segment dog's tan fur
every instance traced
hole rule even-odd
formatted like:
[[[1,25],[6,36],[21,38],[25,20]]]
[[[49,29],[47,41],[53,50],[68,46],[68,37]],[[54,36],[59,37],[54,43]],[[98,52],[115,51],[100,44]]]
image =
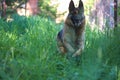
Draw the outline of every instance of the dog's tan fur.
[[[69,7],[69,13],[65,21],[64,26],[61,32],[59,32],[59,35],[57,37],[57,42],[58,48],[61,53],[67,53],[67,55],[69,55],[73,57],[80,55],[81,55],[82,52],[84,48],[85,36],[85,22],[84,11],[80,13],[83,13],[81,14],[80,14],[78,9],[80,9],[80,11],[84,10],[82,3],[81,5],[82,1],[80,0],[79,6],[81,7],[77,8],[74,8],[74,5],[72,0],[71,1]],[[78,20],[80,15],[80,17],[83,16],[83,18],[80,23],[79,25],[79,23],[75,25],[78,25],[76,28],[74,23],[73,25],[73,21],[71,19],[71,14],[75,14],[78,18]],[[61,36],[61,38],[58,37]]]

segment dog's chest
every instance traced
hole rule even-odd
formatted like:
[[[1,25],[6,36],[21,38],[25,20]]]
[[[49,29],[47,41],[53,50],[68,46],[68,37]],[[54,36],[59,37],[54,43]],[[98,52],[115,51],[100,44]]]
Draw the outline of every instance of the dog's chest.
[[[76,45],[77,45],[82,37],[82,33],[77,32],[75,29],[69,29],[69,34],[68,32],[69,36],[68,36],[71,44]]]

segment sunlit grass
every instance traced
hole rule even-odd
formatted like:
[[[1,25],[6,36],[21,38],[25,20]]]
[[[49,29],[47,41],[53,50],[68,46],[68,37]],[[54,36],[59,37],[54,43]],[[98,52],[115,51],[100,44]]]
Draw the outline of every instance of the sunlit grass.
[[[57,33],[61,28],[62,24],[59,25],[50,19],[39,17],[38,16],[34,17],[26,18],[25,17],[13,16],[13,21],[9,22],[5,22],[1,20],[0,21],[0,73],[0,79],[3,80],[55,80],[116,80],[120,73],[119,74],[120,68],[119,60],[120,54],[119,56],[120,42],[119,31],[120,29],[115,30],[115,33],[112,32],[111,35],[108,35],[107,32],[101,32],[98,30],[91,30],[89,24],[86,25],[86,36],[85,49],[82,55],[81,60],[81,64],[77,67],[76,63],[72,63],[64,57],[59,55],[57,51],[56,44],[56,37]]]

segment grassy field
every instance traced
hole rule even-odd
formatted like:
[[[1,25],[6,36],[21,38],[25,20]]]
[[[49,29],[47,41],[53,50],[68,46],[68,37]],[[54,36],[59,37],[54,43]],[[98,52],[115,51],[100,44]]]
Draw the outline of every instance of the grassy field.
[[[119,27],[114,30],[114,31],[110,30],[104,31],[102,32],[97,29],[93,30],[91,30],[89,24],[86,24],[86,36],[85,49],[82,55],[80,64],[78,67],[74,62],[72,63],[64,57],[59,55],[57,51],[56,44],[56,38],[57,32],[61,29],[63,24],[56,24],[55,22],[48,18],[38,17],[39,16],[29,18],[21,17],[14,15],[13,17],[13,21],[5,22],[1,20],[0,21],[0,80],[120,80],[120,34],[119,36],[120,29]]]

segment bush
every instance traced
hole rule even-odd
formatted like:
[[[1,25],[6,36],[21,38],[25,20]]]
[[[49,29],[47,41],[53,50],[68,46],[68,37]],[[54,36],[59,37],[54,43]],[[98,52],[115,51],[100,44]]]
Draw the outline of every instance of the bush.
[[[50,0],[40,0],[38,3],[38,5],[41,10],[40,16],[49,17],[53,18],[54,20],[56,17],[56,15],[57,9],[58,8],[54,7],[58,5],[52,6],[50,6]]]

